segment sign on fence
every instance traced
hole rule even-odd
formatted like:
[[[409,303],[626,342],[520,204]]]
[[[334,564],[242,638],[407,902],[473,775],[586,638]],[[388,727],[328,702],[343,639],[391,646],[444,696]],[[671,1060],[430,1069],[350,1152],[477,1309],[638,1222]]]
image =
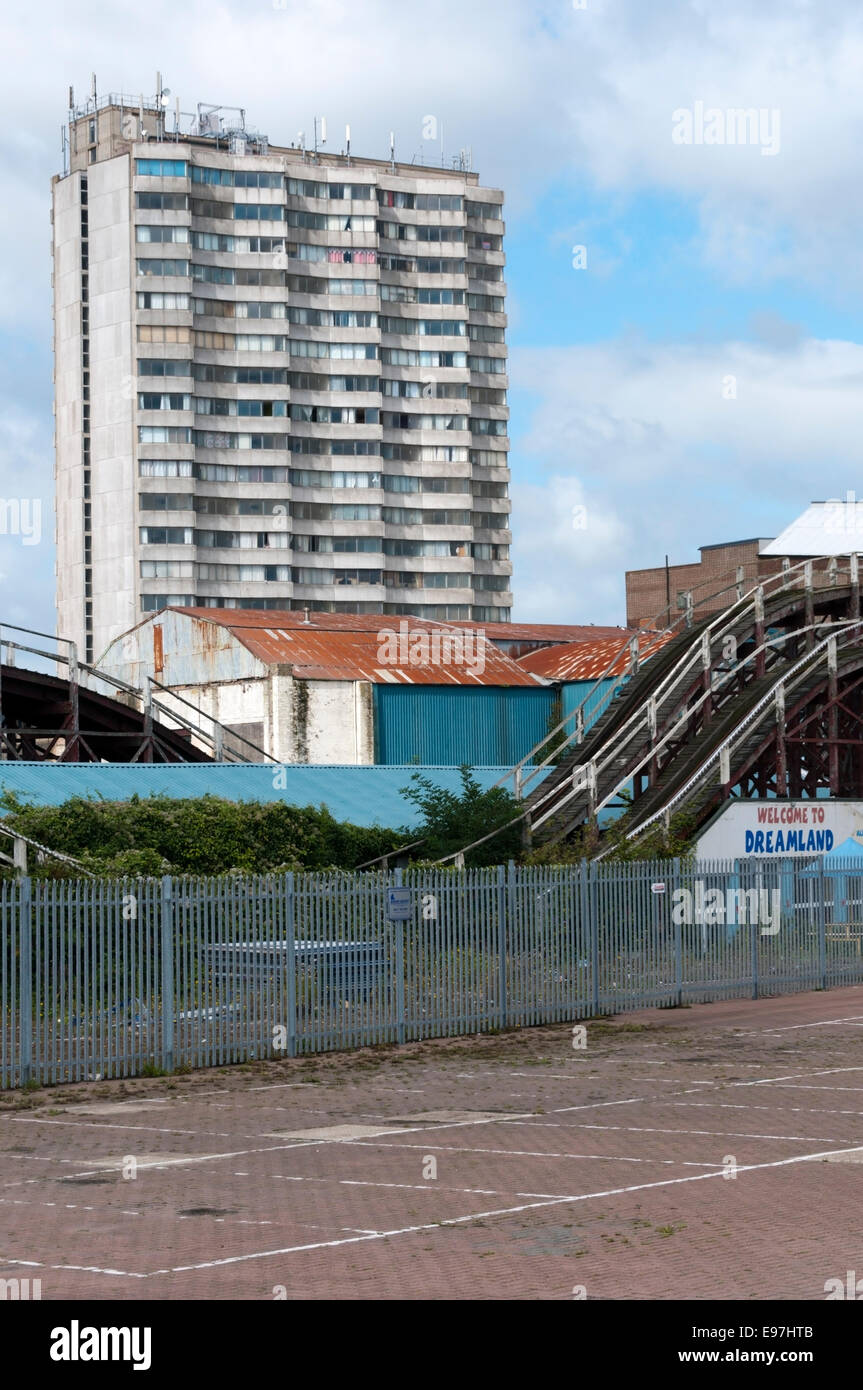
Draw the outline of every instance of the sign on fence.
[[[389,920],[394,922],[410,920],[413,914],[412,889],[401,887],[392,887],[387,890],[387,916]]]

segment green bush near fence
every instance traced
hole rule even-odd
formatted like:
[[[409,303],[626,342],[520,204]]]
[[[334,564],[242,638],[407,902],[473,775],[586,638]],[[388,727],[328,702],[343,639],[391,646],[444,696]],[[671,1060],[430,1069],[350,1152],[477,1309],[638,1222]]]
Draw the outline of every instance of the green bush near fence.
[[[333,866],[348,869],[388,852],[405,841],[401,832],[377,827],[365,828],[337,820],[323,807],[297,807],[282,803],[231,802],[211,795],[187,800],[153,796],[122,802],[75,798],[58,806],[30,807],[7,793],[0,804],[6,824],[34,840],[80,861],[92,872],[112,877],[191,873],[209,875],[235,870],[262,874],[278,868],[322,869]],[[75,877],[76,869],[53,860],[39,866],[31,850],[31,874],[35,877]]]

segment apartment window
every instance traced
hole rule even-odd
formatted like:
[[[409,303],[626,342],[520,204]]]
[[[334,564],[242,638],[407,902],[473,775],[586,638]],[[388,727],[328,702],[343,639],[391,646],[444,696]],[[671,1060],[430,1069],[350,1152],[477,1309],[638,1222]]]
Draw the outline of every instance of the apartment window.
[[[190,276],[190,265],[188,261],[172,258],[166,259],[158,258],[137,258],[137,274],[144,276]]]
[[[449,430],[463,430],[468,428],[468,416],[461,415],[412,414],[384,411],[381,416],[381,422],[384,428],[405,430],[414,429]]]
[[[201,381],[246,384],[275,384],[284,385],[288,384],[288,374],[286,369],[271,367],[238,367],[199,363],[195,363],[193,369],[195,379]]]
[[[143,410],[192,410],[192,399],[190,394],[182,393],[138,393],[138,409]]]
[[[140,210],[188,211],[189,202],[188,195],[184,193],[150,192],[136,192],[136,207]]]
[[[489,312],[504,312],[504,301],[502,297],[473,292],[467,292],[467,304],[469,308],[480,311]]]
[[[187,294],[164,292],[148,292],[138,291],[136,297],[137,309],[186,310],[190,309],[191,297]]]
[[[488,202],[467,201],[465,207],[466,215],[471,218],[481,218],[489,220],[500,220],[502,216],[502,205]]]
[[[165,578],[194,579],[194,567],[192,561],[162,560],[140,562],[140,575],[142,579]]]
[[[197,263],[192,265],[192,274],[195,281],[220,284],[235,284],[235,272],[232,268],[210,265],[202,265]]]
[[[290,407],[290,419],[301,422],[335,424],[357,424],[366,425],[379,423],[379,412],[378,408],[361,406],[351,407],[316,405],[292,403]]]
[[[137,325],[137,339],[140,343],[163,344],[168,343],[189,345],[191,341],[191,332],[188,327],[175,325]]]
[[[137,360],[137,367],[139,375],[146,376],[174,376],[183,377],[190,376],[192,372],[192,364],[188,361],[169,359],[146,358]]]
[[[213,185],[281,189],[283,185],[282,176],[277,172],[221,169],[207,166],[193,165],[191,173],[192,182]]]
[[[176,226],[153,226],[137,225],[136,230],[136,242],[141,243],[168,243],[189,244],[189,228]]]
[[[470,423],[471,432],[480,435],[506,436],[507,432],[507,422],[503,420],[481,419],[471,418]]]
[[[138,442],[147,444],[178,443],[189,444],[193,442],[191,429],[186,427],[164,426],[138,426]]]
[[[468,335],[472,341],[477,341],[491,343],[504,343],[504,329],[500,327],[485,325],[473,324],[468,324]]]
[[[468,355],[467,364],[470,370],[492,374],[502,374],[506,372],[507,364],[507,359],[503,357],[487,357]]]
[[[141,527],[139,532],[141,544],[194,544],[194,533],[192,527]]]
[[[140,176],[171,177],[187,177],[187,164],[185,160],[155,159],[138,158],[136,162],[136,173]]]
[[[446,367],[467,367],[467,354],[459,351],[438,351],[401,348],[389,348],[381,347],[381,361],[387,365]]]

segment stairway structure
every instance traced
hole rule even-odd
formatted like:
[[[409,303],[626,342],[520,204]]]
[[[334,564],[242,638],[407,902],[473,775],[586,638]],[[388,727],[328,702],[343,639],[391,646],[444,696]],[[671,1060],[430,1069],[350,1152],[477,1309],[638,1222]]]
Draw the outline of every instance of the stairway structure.
[[[853,555],[840,558],[824,556],[791,565],[747,588],[739,572],[730,584],[700,598],[688,594],[683,612],[672,623],[667,610],[656,622],[672,639],[643,665],[638,665],[639,636],[630,638],[628,669],[607,687],[596,722],[586,729],[585,710],[592,709],[620,654],[578,707],[513,769],[524,803],[522,820],[532,843],[556,843],[596,820],[601,811],[632,795],[626,834],[632,839],[678,811],[686,811],[696,831],[728,797],[811,797],[822,795],[863,798],[863,626],[860,615],[860,557]],[[541,786],[535,783],[539,769],[552,767]]]

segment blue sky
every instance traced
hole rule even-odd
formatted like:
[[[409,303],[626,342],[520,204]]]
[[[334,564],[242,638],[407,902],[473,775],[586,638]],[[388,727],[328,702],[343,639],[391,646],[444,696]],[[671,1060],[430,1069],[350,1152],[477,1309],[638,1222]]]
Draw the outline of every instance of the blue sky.
[[[392,0],[239,0],[148,5],[82,0],[71,9],[52,1],[7,17],[6,119],[0,155],[8,211],[0,227],[0,396],[6,428],[0,441],[1,497],[42,500],[42,541],[25,547],[20,536],[0,535],[0,619],[53,629],[53,553],[49,205],[69,84],[82,96],[95,69],[100,90],[152,91],[157,67],[187,111],[198,101],[245,105],[249,123],[286,142],[325,113],[334,147],[347,120],[355,153],[384,154],[393,128],[399,158],[436,155],[440,144],[422,139],[429,114],[442,125],[447,156],[469,145],[483,182],[506,190],[512,440],[515,617],[549,621],[622,621],[625,569],[695,558],[698,545],[779,532],[814,498],[863,493],[859,441],[863,432],[863,355],[859,328],[863,274],[860,252],[863,12],[846,0],[665,0],[660,8],[635,0],[476,0],[407,7]],[[757,122],[733,143],[676,143],[674,125],[700,102],[707,111],[764,113],[778,139],[768,155]],[[586,247],[587,268],[573,268],[573,246]],[[571,524],[576,505],[588,509],[583,530]]]

